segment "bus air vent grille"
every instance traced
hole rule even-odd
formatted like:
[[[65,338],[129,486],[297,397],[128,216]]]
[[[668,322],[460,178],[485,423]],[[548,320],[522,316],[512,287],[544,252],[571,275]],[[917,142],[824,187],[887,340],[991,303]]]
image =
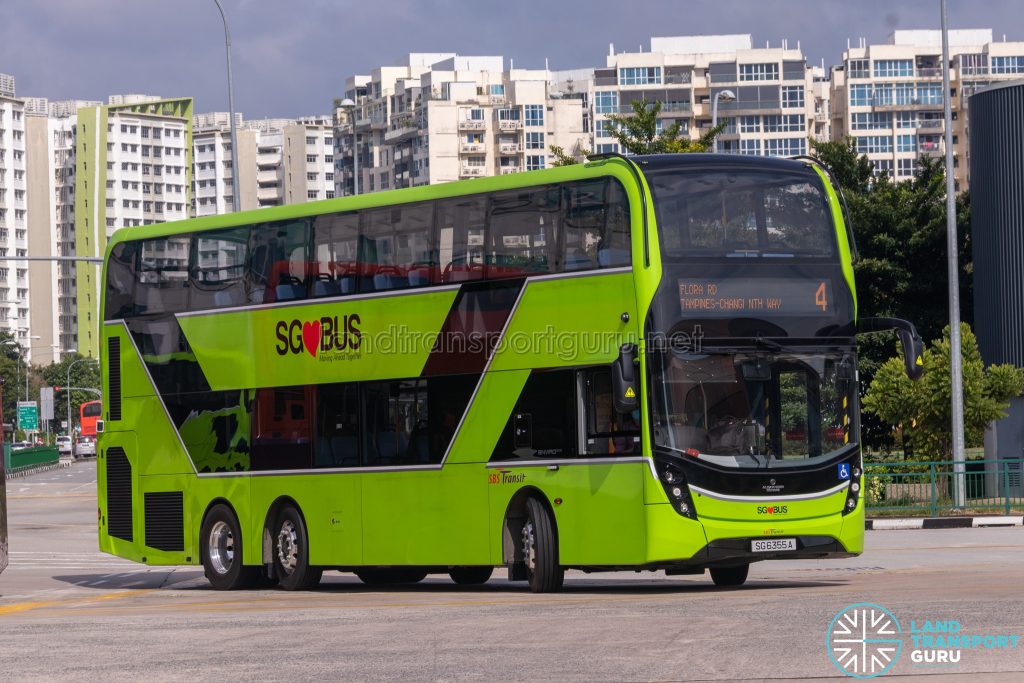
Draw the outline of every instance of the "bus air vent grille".
[[[110,447],[106,453],[107,515],[109,535],[128,541],[133,541],[133,531],[132,468],[125,452],[121,447]]]
[[[163,551],[184,551],[183,492],[146,492],[144,496],[145,520],[145,540],[146,546]]]
[[[120,348],[120,338],[114,337],[108,339],[108,383],[109,387],[108,408],[108,420],[121,420],[121,371]]]

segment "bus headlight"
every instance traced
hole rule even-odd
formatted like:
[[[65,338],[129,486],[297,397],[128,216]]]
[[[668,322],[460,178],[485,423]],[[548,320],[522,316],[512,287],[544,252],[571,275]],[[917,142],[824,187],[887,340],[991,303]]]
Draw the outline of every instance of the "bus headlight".
[[[696,513],[685,477],[680,470],[670,465],[657,464],[657,468],[661,482],[671,504],[678,513],[690,519],[696,519]]]
[[[849,486],[847,490],[847,495],[845,503],[841,514],[846,515],[856,509],[859,497],[859,492],[861,488],[860,478],[862,473],[862,468],[858,463],[850,468],[851,477]]]

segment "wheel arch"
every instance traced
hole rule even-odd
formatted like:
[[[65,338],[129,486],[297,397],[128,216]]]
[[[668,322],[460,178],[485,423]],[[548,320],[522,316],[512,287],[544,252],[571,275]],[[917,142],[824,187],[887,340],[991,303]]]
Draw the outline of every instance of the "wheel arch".
[[[535,499],[539,501],[550,517],[557,547],[560,545],[560,539],[557,520],[552,504],[545,493],[540,489],[534,486],[523,486],[513,495],[506,508],[502,524],[502,559],[505,564],[510,566],[520,564],[522,545],[522,529],[527,513],[526,506],[529,499]]]

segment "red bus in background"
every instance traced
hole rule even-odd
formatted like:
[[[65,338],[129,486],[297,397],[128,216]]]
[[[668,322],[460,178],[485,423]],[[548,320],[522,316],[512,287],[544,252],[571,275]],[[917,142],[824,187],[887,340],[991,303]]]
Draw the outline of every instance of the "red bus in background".
[[[96,423],[101,415],[101,401],[97,400],[82,403],[80,407],[80,434],[83,436],[91,436],[95,441],[96,431]]]

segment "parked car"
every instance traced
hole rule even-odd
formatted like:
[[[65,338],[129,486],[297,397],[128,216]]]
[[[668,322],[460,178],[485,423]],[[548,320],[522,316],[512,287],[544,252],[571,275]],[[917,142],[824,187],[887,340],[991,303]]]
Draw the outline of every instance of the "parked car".
[[[86,436],[80,435],[75,437],[74,450],[75,457],[96,456],[96,441],[94,436]]]
[[[27,441],[18,441],[11,444],[11,450],[14,451],[20,450],[32,447],[32,443]]]
[[[60,455],[71,455],[73,449],[72,438],[69,436],[56,436],[56,444]]]

